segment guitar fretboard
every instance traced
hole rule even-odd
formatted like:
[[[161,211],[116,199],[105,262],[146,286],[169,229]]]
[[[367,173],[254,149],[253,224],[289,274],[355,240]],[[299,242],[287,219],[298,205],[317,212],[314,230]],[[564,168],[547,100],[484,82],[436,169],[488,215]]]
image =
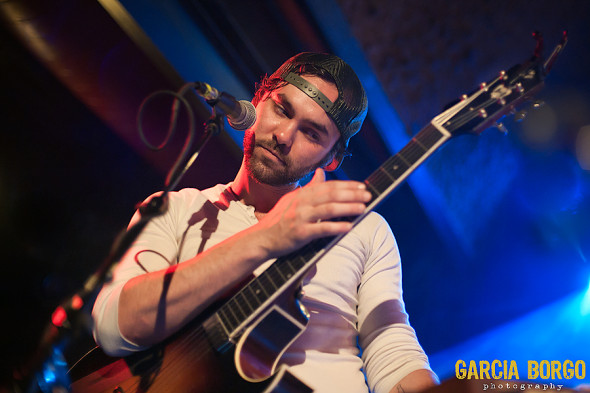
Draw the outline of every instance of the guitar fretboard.
[[[449,134],[442,132],[431,123],[423,129],[399,152],[386,161],[375,171],[369,176],[365,182],[373,194],[375,200],[379,200],[379,202],[391,193],[392,189],[405,179],[408,175],[428,157],[443,143],[450,138]]]

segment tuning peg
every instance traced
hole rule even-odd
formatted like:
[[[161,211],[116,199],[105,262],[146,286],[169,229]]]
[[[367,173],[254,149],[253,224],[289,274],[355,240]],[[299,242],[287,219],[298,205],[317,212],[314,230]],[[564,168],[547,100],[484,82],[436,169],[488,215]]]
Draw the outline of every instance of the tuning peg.
[[[541,100],[534,100],[531,105],[534,109],[538,109],[545,105],[545,102]]]
[[[499,122],[497,122],[496,124],[495,122],[495,127],[501,132],[505,134],[509,133],[508,132],[508,130],[503,123]]]

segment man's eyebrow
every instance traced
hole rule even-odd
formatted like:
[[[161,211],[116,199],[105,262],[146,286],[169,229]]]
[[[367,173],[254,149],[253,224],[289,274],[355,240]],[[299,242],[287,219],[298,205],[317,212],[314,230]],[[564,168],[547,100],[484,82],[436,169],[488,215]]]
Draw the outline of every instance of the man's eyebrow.
[[[293,108],[287,97],[284,93],[276,93],[276,95],[280,104],[285,108],[288,112],[293,113]]]
[[[292,106],[287,96],[283,93],[277,93],[276,95],[280,103],[291,115],[294,111]],[[330,135],[325,125],[319,123],[313,120],[305,119],[305,122],[309,124],[309,126],[313,128],[317,131],[325,135]]]

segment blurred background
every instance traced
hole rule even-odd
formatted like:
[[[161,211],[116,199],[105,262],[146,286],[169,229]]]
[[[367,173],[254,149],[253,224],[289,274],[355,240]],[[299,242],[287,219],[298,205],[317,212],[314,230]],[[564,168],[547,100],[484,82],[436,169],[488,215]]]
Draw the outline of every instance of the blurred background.
[[[137,203],[161,187],[186,135],[186,116],[182,114],[179,130],[166,151],[153,153],[140,141],[135,122],[139,104],[149,94],[160,89],[177,90],[187,81],[204,81],[241,99],[251,99],[257,81],[299,51],[325,51],[337,54],[353,66],[367,88],[370,110],[362,132],[351,141],[352,155],[331,178],[363,180],[384,161],[399,150],[448,104],[504,70],[531,57],[535,44],[532,31],[542,32],[547,57],[567,29],[570,38],[537,97],[545,104],[527,111],[523,121],[506,118],[507,135],[492,128],[478,136],[462,136],[449,141],[377,210],[388,220],[398,240],[403,262],[404,296],[410,319],[434,369],[443,380],[454,376],[456,360],[516,360],[523,380],[528,360],[590,360],[590,78],[590,1],[515,1],[254,0],[86,0],[0,1],[0,75],[2,87],[0,161],[0,236],[4,271],[0,274],[2,347],[2,383],[10,379],[12,370],[29,359],[53,310],[100,265],[117,233],[127,225]],[[180,185],[200,188],[231,181],[241,161],[241,134],[228,128],[210,143]],[[154,143],[164,138],[171,98],[157,98],[146,113],[147,134]],[[210,111],[200,99],[192,97],[199,133]],[[86,347],[77,343],[68,362]],[[567,387],[590,381],[561,380]],[[89,343],[89,335],[82,331],[80,341]]]

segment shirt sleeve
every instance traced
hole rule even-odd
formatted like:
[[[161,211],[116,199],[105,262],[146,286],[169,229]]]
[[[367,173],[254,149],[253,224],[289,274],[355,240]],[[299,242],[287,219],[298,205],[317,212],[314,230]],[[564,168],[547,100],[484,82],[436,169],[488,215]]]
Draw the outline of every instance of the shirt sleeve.
[[[401,273],[401,260],[395,239],[388,224],[380,215],[372,213],[364,220],[375,228],[363,232],[373,234],[368,241],[371,246],[370,252],[359,287],[358,316],[359,342],[362,349],[362,357],[370,391],[377,393],[386,393],[405,376],[411,372],[420,369],[430,369],[428,358],[419,344],[414,330],[409,323],[402,296]]]
[[[172,264],[176,263],[177,247],[175,228],[175,206],[171,197],[168,209],[166,213],[151,220],[146,226],[141,234],[124,255],[121,260],[114,268],[112,272],[112,278],[104,284],[95,302],[92,313],[93,321],[93,334],[96,342],[106,353],[112,356],[124,356],[136,351],[147,349],[138,345],[123,337],[119,329],[118,320],[118,312],[119,298],[124,285],[133,278],[146,273],[163,269],[168,267]],[[141,218],[137,212],[131,220],[129,228]]]

